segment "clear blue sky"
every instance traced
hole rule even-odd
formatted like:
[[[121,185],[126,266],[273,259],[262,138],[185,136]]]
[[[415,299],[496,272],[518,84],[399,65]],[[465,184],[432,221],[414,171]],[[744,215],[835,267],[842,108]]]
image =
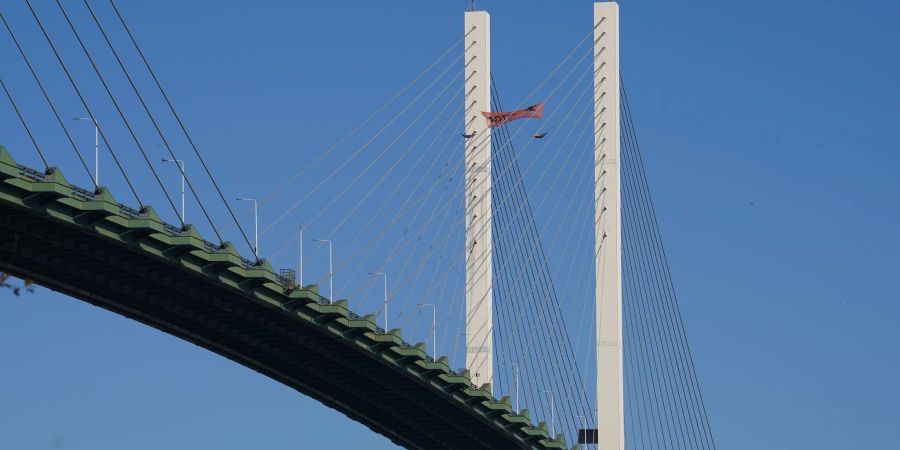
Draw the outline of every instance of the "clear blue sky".
[[[711,421],[720,449],[900,449],[897,407],[899,403],[900,239],[897,234],[900,154],[900,62],[895,54],[900,41],[900,5],[891,1],[702,2],[622,2],[623,67],[663,233]],[[118,2],[229,196],[265,196],[379,106],[461,35],[464,1],[416,2],[410,1],[168,1]],[[394,448],[386,439],[287,388],[205,350],[40,287],[35,294],[18,298],[0,290],[0,449],[196,449]],[[507,104],[516,105],[591,27],[591,2],[478,1],[492,13],[493,69]],[[0,38],[1,75],[11,86],[49,150],[73,181],[86,185],[4,32]],[[2,5],[68,116],[82,115],[20,2]],[[22,162],[39,167],[29,143],[3,99],[0,141]],[[293,226],[314,213],[301,213],[263,238],[263,254],[272,254],[293,235]],[[35,2],[70,55],[77,55],[52,2]],[[303,194],[304,185],[296,185],[261,212],[262,223],[275,221],[283,207]],[[358,197],[338,203],[324,223],[337,222]],[[118,199],[128,198],[108,163],[104,168]],[[368,292],[359,310],[376,310],[378,288]],[[297,254],[287,250],[274,259],[276,266],[292,266]],[[317,253],[308,271],[321,276],[323,254]],[[528,186],[537,199],[558,194]],[[64,3],[84,20],[80,1]],[[87,129],[72,124],[80,139],[92,139]],[[189,203],[189,221],[199,222],[199,211]],[[177,183],[175,172],[163,165],[167,182]],[[348,232],[335,237],[337,245],[354,237]],[[356,289],[346,282],[339,297]],[[163,210],[162,198],[148,200]],[[85,66],[74,70],[88,79]],[[140,183],[151,191],[149,176]]]

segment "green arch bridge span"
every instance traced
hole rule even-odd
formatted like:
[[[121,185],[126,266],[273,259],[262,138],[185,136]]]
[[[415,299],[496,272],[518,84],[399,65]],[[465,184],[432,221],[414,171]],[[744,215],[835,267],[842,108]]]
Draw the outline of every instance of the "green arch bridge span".
[[[526,409],[515,415],[508,398],[496,400],[488,386],[474,387],[467,373],[450,370],[445,357],[432,360],[421,345],[411,345],[401,340],[399,330],[386,331],[376,327],[373,316],[359,316],[348,310],[346,300],[329,304],[312,285],[302,289],[278,275],[266,261],[258,263],[242,258],[230,243],[220,246],[204,240],[192,226],[183,229],[164,223],[151,207],[139,211],[119,203],[105,188],[96,193],[69,184],[58,169],[41,172],[19,164],[0,146],[0,269],[189,341],[272,378],[339,411],[402,446],[417,449],[538,449],[567,448],[562,436],[550,437],[543,422],[533,426]]]

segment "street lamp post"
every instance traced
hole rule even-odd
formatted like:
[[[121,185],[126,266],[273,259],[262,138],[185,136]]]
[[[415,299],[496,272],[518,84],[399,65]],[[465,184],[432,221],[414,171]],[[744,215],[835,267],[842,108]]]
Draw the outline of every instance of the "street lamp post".
[[[254,245],[254,253],[258,261],[260,257],[259,254],[258,225],[258,204],[257,199],[253,198],[238,198],[235,200],[242,201],[250,201],[253,203],[254,215],[254,238],[255,236]]]
[[[520,412],[519,389],[520,380],[519,367],[517,364],[512,364],[514,370],[515,392],[516,414],[518,415]]]
[[[180,159],[163,158],[162,161],[165,162],[175,162],[178,166],[180,171],[181,177],[181,218],[182,224],[186,224],[185,213],[185,174],[184,161]]]
[[[545,390],[544,393],[549,393],[550,399],[550,403],[551,425],[551,439],[555,439],[556,436],[555,419],[554,396],[553,389],[549,390]]]
[[[328,239],[313,239],[313,241],[318,242],[327,243],[329,251],[329,273],[328,271],[330,293],[329,304],[333,303],[334,299],[333,281],[332,248],[332,241]]]
[[[432,359],[436,361],[436,307],[434,304],[422,303],[419,305],[422,307],[431,307],[433,315],[432,319]]]
[[[467,344],[465,338],[467,336],[467,332],[464,330],[458,334],[456,338],[456,342],[454,344],[453,349],[451,353],[451,355],[455,360],[457,351],[459,339],[463,336],[464,346],[464,355],[465,357],[466,347]]]
[[[585,430],[582,432],[585,433],[585,437],[587,437],[586,434],[587,433],[586,426],[586,420],[585,416],[581,415],[577,415],[576,418],[580,418],[581,420],[581,430]],[[576,439],[577,441],[577,436]]]
[[[95,132],[95,165],[94,180],[95,184],[99,189],[99,128],[97,122],[93,119],[89,117],[77,117],[73,120],[84,121],[89,121],[94,124]]]
[[[518,416],[520,410],[519,391],[520,381],[519,364],[500,361],[499,364],[509,366],[514,369],[514,375],[515,397],[515,411]]]
[[[388,296],[387,281],[387,277],[386,273],[382,272],[370,272],[369,275],[379,276],[383,277],[384,285],[383,303],[384,321],[384,331],[387,332],[389,331],[388,324]]]
[[[300,233],[299,240],[300,240],[299,245],[300,258],[299,263],[299,286],[302,290],[303,286],[303,223],[301,223],[299,229],[299,235]]]

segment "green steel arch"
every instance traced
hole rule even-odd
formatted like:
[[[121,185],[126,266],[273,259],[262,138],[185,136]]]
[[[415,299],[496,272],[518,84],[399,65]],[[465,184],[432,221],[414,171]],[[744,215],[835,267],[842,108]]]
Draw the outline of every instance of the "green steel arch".
[[[562,435],[551,438],[544,423],[532,426],[527,410],[515,415],[506,396],[500,401],[492,396],[490,386],[474,387],[466,372],[457,373],[448,368],[446,356],[433,361],[424,351],[424,344],[410,345],[401,339],[399,329],[386,332],[376,326],[373,315],[361,317],[348,310],[346,300],[328,304],[313,285],[301,290],[279,276],[266,261],[258,264],[240,257],[233,245],[218,246],[202,239],[193,227],[183,230],[163,222],[151,207],[139,212],[116,201],[106,189],[96,193],[69,184],[58,169],[41,172],[16,163],[5,148],[0,145],[0,269],[158,329],[219,354],[312,397],[404,447],[418,449],[566,449]]]

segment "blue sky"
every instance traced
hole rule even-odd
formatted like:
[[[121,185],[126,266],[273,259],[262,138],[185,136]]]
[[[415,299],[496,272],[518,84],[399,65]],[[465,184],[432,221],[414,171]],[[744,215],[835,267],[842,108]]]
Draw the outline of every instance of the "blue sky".
[[[897,236],[900,150],[900,63],[892,54],[900,39],[900,6],[890,1],[825,2],[622,2],[622,64],[661,227],[717,444],[721,449],[898,449],[896,404],[900,402],[898,341],[900,240]],[[265,197],[398,91],[461,36],[464,1],[418,2],[168,1],[119,3],[228,197]],[[279,384],[195,346],[40,287],[35,294],[18,298],[0,292],[0,447],[28,449],[291,448],[394,448],[386,439]],[[493,71],[507,106],[529,102],[525,96],[590,29],[591,2],[479,1],[492,15]],[[75,183],[88,186],[5,34],[0,39],[3,75],[52,158]],[[261,247],[277,267],[294,266],[293,235],[297,223],[310,220],[368,161],[360,158],[337,176],[337,182],[263,236]],[[67,117],[83,114],[21,3],[8,2],[2,6]],[[117,120],[88,73],[51,2],[35,2],[106,123]],[[337,290],[362,312],[376,311],[379,292],[363,274],[338,273]],[[1,107],[0,140],[22,163],[40,166],[14,114]],[[308,238],[325,235],[367,191],[360,189],[338,199],[309,231]],[[271,224],[311,185],[297,182],[262,207],[261,224]],[[409,340],[423,339],[428,324],[415,313],[414,301],[391,318],[412,328]],[[373,124],[327,161],[334,168],[378,129]],[[122,130],[109,129],[126,162],[139,171],[139,161]],[[66,2],[91,42],[101,49],[79,2]],[[130,201],[108,160],[100,170],[120,200]],[[310,277],[324,274],[324,254],[308,242]],[[574,191],[556,191],[533,182],[528,188],[535,203]],[[171,223],[176,220],[159,193],[147,198]],[[144,123],[138,127],[157,159],[163,152]],[[562,273],[565,248],[550,248],[553,269]],[[350,229],[334,235],[338,255],[355,235]],[[177,172],[161,165],[165,181],[177,187]],[[189,221],[202,225],[193,198],[188,205]],[[80,140],[91,141],[90,129],[70,125]],[[137,179],[142,191],[155,192],[147,173]],[[575,229],[551,227],[546,239]],[[109,18],[105,2],[94,1],[104,18]],[[389,162],[376,161],[375,170],[389,170]],[[523,166],[540,158],[523,153]],[[576,282],[562,294],[581,292]],[[446,351],[453,338],[438,340]],[[379,140],[367,155],[386,146]],[[116,92],[128,92],[118,78]],[[227,239],[240,241],[232,227]],[[237,206],[249,227],[243,204]]]

